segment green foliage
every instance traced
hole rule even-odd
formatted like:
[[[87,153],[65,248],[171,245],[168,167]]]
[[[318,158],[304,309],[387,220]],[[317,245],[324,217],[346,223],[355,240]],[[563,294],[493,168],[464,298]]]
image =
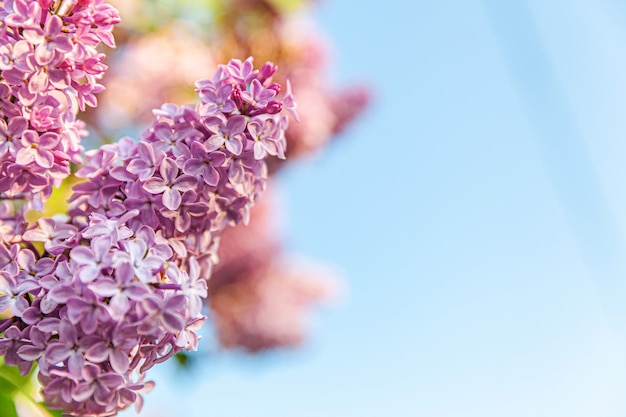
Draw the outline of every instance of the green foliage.
[[[22,377],[16,367],[10,367],[5,364],[2,358],[0,358],[0,416],[5,417],[19,417],[16,408],[15,403],[13,398],[15,393],[21,390],[29,381],[27,377]]]
[[[190,363],[190,359],[189,355],[185,352],[181,352],[174,355],[174,358],[177,364],[183,368],[187,368],[188,367]]]
[[[47,409],[46,405],[42,402],[37,402],[32,398],[35,390],[32,380],[34,369],[26,376],[21,375],[17,367],[7,366],[1,356],[0,359],[0,417],[29,417],[19,415],[16,408],[15,397],[17,395],[30,401],[32,406],[50,417],[62,417],[62,411],[52,411]]]
[[[192,26],[198,26],[211,25],[213,13],[216,9],[215,6],[218,0],[144,0],[144,4],[141,9],[143,13],[131,17],[131,25],[133,29],[142,32],[151,32],[159,30],[162,26],[166,25],[176,20],[182,19]]]
[[[180,352],[172,356],[179,370],[183,372],[188,372],[193,371],[197,367],[198,355],[194,355],[193,353],[187,352]]]
[[[301,8],[306,4],[305,0],[268,0],[268,3],[270,3],[278,10],[283,13],[288,12],[292,12]]]
[[[19,417],[13,399],[13,392],[11,391],[5,390],[4,380],[0,379],[0,415],[4,417]]]
[[[62,417],[62,415],[63,411],[57,410],[47,410],[47,411],[50,416],[51,417]],[[45,404],[44,403],[40,403],[40,406],[44,408],[45,408]]]
[[[27,389],[31,386],[31,374],[24,376],[21,375],[17,367],[9,366],[5,364],[3,358],[0,358],[0,388],[3,392],[8,391],[12,392],[19,391],[23,391]]]

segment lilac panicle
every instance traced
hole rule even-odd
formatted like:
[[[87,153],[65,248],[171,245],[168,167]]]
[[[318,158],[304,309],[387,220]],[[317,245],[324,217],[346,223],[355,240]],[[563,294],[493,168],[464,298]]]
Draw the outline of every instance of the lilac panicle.
[[[117,11],[103,0],[57,1],[9,0],[0,3],[0,71],[0,198],[23,198],[39,209],[42,203],[70,172],[70,162],[79,163],[82,150],[79,140],[86,135],[84,123],[76,119],[78,111],[97,104],[95,94],[105,88],[98,83],[107,68],[103,61],[105,56],[95,48],[100,44],[114,46],[111,29],[120,20]]]
[[[212,79],[197,82],[200,104],[179,107],[169,103],[156,110],[154,124],[142,134],[138,143],[127,138],[87,153],[86,162],[76,174],[86,181],[74,187],[67,216],[41,219],[29,227],[21,215],[0,204],[0,231],[0,309],[10,311],[11,317],[0,322],[0,351],[8,365],[16,365],[25,374],[37,361],[43,397],[50,408],[65,410],[71,416],[111,416],[133,404],[142,405],[141,393],[149,390],[153,384],[144,381],[145,371],[181,351],[198,349],[198,330],[207,319],[201,312],[202,299],[207,297],[207,282],[216,259],[219,236],[228,226],[247,221],[250,209],[265,188],[268,155],[284,159],[286,118],[278,94],[279,88],[270,81],[276,66],[267,63],[262,71],[254,70],[251,59],[220,66]],[[49,162],[48,152],[61,138],[48,136],[44,146],[26,147],[16,151],[20,161]],[[12,19],[27,25],[28,18],[19,14]],[[48,49],[41,51],[41,60],[50,59]],[[30,134],[23,133],[21,142],[33,140]],[[56,33],[52,23],[48,29],[53,40]],[[33,243],[44,244],[41,253]]]
[[[288,125],[288,117],[281,111],[276,112],[276,102],[281,109],[282,102],[276,92],[281,90],[271,79],[277,67],[267,63],[262,71],[254,70],[251,58],[244,61],[233,60],[227,65],[221,65],[212,78],[195,82],[201,103],[194,105],[179,106],[166,104],[154,112],[156,117],[152,126],[142,134],[140,143],[124,142],[124,150],[120,144],[107,145],[98,150],[87,153],[87,163],[76,173],[89,181],[76,187],[69,215],[84,223],[93,213],[104,214],[120,208],[124,211],[138,210],[138,215],[128,219],[128,226],[133,230],[147,224],[171,244],[184,247],[188,254],[195,257],[206,276],[215,258],[212,247],[218,235],[227,226],[247,220],[251,206],[265,188],[267,169],[264,159],[269,156],[285,158],[285,130]],[[287,99],[293,101],[290,91]]]

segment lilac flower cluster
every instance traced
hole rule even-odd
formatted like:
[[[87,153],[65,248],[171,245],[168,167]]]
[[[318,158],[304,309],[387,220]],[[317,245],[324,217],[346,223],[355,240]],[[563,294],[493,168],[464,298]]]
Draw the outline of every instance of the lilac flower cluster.
[[[198,105],[179,106],[167,104],[154,111],[156,118],[151,128],[143,133],[138,144],[127,138],[88,154],[86,163],[76,174],[90,180],[76,187],[70,215],[77,219],[95,212],[105,215],[119,215],[130,210],[139,210],[140,215],[129,220],[130,227],[134,229],[145,224],[160,232],[176,249],[180,256],[196,256],[204,274],[209,274],[216,255],[217,236],[226,226],[248,221],[250,208],[265,187],[267,172],[265,160],[268,156],[285,157],[285,131],[288,125],[288,117],[282,113],[283,108],[297,117],[293,98],[289,88],[280,100],[280,85],[271,81],[277,67],[268,62],[258,70],[253,69],[252,58],[245,61],[231,60],[228,65],[221,65],[211,80],[199,80],[196,84],[201,101]]]
[[[125,219],[138,214],[132,210],[120,219],[111,219],[94,213],[85,227],[80,228],[60,219],[41,219],[36,227],[23,233],[24,242],[44,242],[46,257],[17,243],[0,247],[0,310],[9,309],[14,316],[3,321],[0,328],[5,334],[0,340],[0,352],[8,365],[18,366],[24,374],[30,370],[33,362],[38,362],[44,398],[50,407],[66,410],[78,415],[112,415],[139,400],[139,391],[151,387],[142,382],[144,372],[156,363],[162,362],[183,349],[197,349],[198,336],[194,332],[206,318],[200,314],[201,298],[206,296],[206,282],[200,278],[198,265],[192,257],[184,264],[177,260],[167,242],[146,225],[134,231],[126,226]]]
[[[105,89],[98,82],[107,68],[103,61],[106,56],[95,49],[101,43],[113,47],[112,27],[120,21],[117,10],[100,0],[5,0],[0,3],[0,194],[5,198],[24,197],[40,208],[42,200],[50,196],[53,186],[57,186],[70,174],[69,162],[79,163],[82,150],[79,140],[86,135],[83,122],[76,120],[78,109],[85,110],[86,105],[94,107],[96,103],[95,94]]]
[[[284,157],[287,117],[281,114],[283,108],[295,113],[290,90],[279,100],[280,86],[270,80],[277,68],[269,62],[255,71],[251,59],[221,65],[212,79],[197,82],[200,104],[179,107],[168,103],[155,111],[156,119],[138,143],[129,138],[88,153],[86,162],[76,174],[86,180],[75,187],[68,216],[41,219],[28,229],[18,220],[7,223],[7,234],[0,234],[0,311],[9,309],[13,316],[0,321],[0,352],[8,365],[18,366],[24,374],[37,362],[44,397],[49,407],[68,411],[71,415],[110,416],[134,403],[141,406],[141,393],[152,386],[143,379],[147,370],[178,352],[197,349],[199,329],[207,318],[200,313],[221,232],[228,226],[247,221],[249,210],[264,188],[267,174],[266,156]]]

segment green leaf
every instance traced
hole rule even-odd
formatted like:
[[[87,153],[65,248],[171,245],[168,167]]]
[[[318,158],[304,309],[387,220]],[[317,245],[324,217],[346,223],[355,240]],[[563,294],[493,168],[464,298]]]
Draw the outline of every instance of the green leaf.
[[[12,397],[12,392],[3,390],[5,389],[0,389],[0,415],[3,417],[19,417]]]
[[[10,391],[18,390],[22,390],[27,386],[31,385],[31,375],[33,370],[26,376],[21,375],[18,368],[13,366],[8,366],[3,363],[0,366],[0,383],[7,384],[13,387]]]
[[[63,411],[57,410],[48,410],[46,407],[45,403],[42,402],[38,404],[40,404],[42,408],[46,409],[50,416],[51,417],[62,417],[62,415]]]
[[[0,393],[8,395],[12,394],[16,389],[15,385],[6,379],[0,377]]]

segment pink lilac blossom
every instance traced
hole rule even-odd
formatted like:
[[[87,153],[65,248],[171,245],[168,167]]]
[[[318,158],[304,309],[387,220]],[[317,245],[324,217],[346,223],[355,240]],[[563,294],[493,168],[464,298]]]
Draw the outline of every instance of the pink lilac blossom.
[[[286,116],[281,114],[282,100],[294,100],[290,95],[278,100],[276,93],[264,93],[263,89],[280,90],[270,81],[276,67],[269,63],[256,70],[249,59],[220,66],[212,79],[197,81],[198,91],[218,91],[228,84],[235,107],[226,112],[216,107],[213,112],[206,112],[208,98],[201,92],[199,104],[185,106],[165,105],[155,111],[156,118],[151,128],[142,133],[139,144],[127,138],[87,153],[86,162],[76,174],[86,180],[75,187],[67,217],[41,220],[26,229],[19,222],[9,223],[9,233],[0,237],[0,310],[9,309],[12,315],[0,321],[0,352],[7,364],[15,366],[25,375],[37,361],[43,397],[49,406],[76,416],[111,416],[133,404],[141,406],[141,395],[153,385],[144,381],[145,371],[181,351],[197,349],[199,329],[206,319],[201,310],[221,233],[230,226],[247,220],[249,211],[265,187],[267,172],[264,159],[255,154],[253,135],[248,127],[274,120],[271,137],[265,138],[277,149],[284,151]],[[252,105],[240,98],[244,92],[250,92],[252,82],[260,83],[258,74],[263,74],[263,81],[254,94],[272,97],[263,105]],[[237,135],[237,153],[231,152],[227,142]],[[246,161],[238,165],[238,176],[229,174],[238,159]],[[32,242],[42,243],[45,250],[40,254]],[[199,143],[203,152],[194,155]]]
[[[0,197],[7,198],[23,197],[40,209],[43,200],[50,196],[53,186],[57,186],[70,174],[70,162],[79,163],[82,150],[79,140],[86,135],[84,123],[76,119],[78,111],[97,104],[95,95],[105,88],[98,83],[107,68],[103,63],[105,55],[96,50],[99,44],[115,47],[111,30],[120,20],[116,9],[101,0],[59,1],[6,0],[0,3],[0,122]]]
[[[307,332],[308,317],[311,307],[327,299],[333,291],[331,282],[327,272],[317,272],[312,267],[285,261],[267,253],[268,261],[258,264],[249,263],[238,276],[227,284],[212,286],[210,296],[212,319],[216,327],[220,345],[226,348],[242,348],[249,352],[256,352],[264,350],[297,346],[302,343]]]
[[[272,220],[276,210],[268,193],[252,210],[250,224],[245,227],[237,226],[228,229],[220,236],[219,261],[215,267],[210,281],[208,302],[211,310],[211,319],[215,326],[220,347],[243,349],[248,352],[256,352],[269,349],[293,347],[302,343],[307,332],[309,313],[313,306],[328,300],[335,292],[336,274],[326,268],[310,262],[296,262],[292,256],[286,257],[279,239],[280,234]]]

